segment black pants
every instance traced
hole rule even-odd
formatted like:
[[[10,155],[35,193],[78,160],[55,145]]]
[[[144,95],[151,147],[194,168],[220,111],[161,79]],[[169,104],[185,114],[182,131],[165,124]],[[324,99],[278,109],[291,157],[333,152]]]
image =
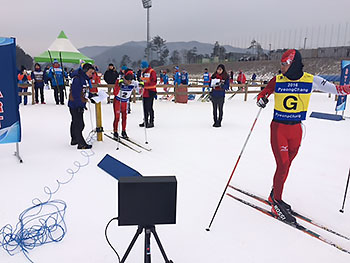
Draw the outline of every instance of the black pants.
[[[145,125],[147,123],[154,123],[154,114],[153,105],[154,97],[156,93],[152,91],[149,92],[150,97],[144,97],[143,100],[144,118]]]
[[[212,95],[211,99],[213,106],[213,118],[215,123],[217,122],[221,123],[223,116],[223,108],[225,97],[213,97]],[[218,110],[219,112],[219,116],[217,116]]]
[[[36,103],[39,103],[39,92],[40,90],[40,95],[41,103],[45,102],[44,101],[44,89],[43,85],[41,88],[41,86],[37,87],[39,86],[34,86],[35,92],[35,99]]]
[[[78,145],[86,145],[85,139],[84,138],[82,134],[82,132],[85,126],[83,118],[84,109],[82,108],[70,108],[70,113],[72,117],[71,125],[70,127],[71,141],[74,142],[78,143]]]
[[[58,86],[53,86],[54,92],[54,96],[56,104],[60,104],[58,103],[64,104],[64,85],[60,85],[57,87]]]

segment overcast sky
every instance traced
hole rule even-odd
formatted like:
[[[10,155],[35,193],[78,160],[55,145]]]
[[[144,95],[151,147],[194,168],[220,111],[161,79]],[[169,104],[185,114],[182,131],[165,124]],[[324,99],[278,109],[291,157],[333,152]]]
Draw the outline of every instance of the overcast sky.
[[[303,45],[304,38],[308,37],[307,46],[322,46],[350,44],[350,0],[335,0],[331,1],[309,0],[295,0],[291,1],[271,0],[253,0],[245,1],[223,0],[219,1],[207,0],[152,0],[153,5],[150,11],[151,22],[150,27],[151,36],[159,35],[169,42],[176,41],[188,41],[195,40],[203,42],[213,43],[217,40],[222,44],[229,44],[243,47],[254,37],[262,42],[264,48],[268,49],[271,42],[273,48],[284,45]],[[84,0],[60,0],[56,1],[38,0],[29,1],[19,0],[1,0],[0,17],[0,36],[13,36],[17,38],[17,43],[27,52],[33,56],[37,55],[46,50],[59,34],[60,30],[64,30],[68,37],[77,48],[95,45],[102,45],[111,46],[133,40],[137,41],[146,39],[146,10],[142,8],[142,0]]]

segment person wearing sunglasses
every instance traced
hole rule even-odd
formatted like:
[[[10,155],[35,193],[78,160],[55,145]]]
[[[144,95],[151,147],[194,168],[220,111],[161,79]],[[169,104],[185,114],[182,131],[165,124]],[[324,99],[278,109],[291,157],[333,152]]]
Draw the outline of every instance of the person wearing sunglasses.
[[[282,195],[285,182],[288,176],[290,166],[297,154],[301,143],[302,135],[302,131],[301,122],[306,119],[307,111],[311,94],[314,89],[328,93],[343,95],[350,94],[350,86],[337,86],[318,76],[314,76],[303,71],[302,57],[299,51],[294,49],[289,49],[282,56],[280,65],[281,73],[270,80],[266,87],[257,95],[257,105],[262,108],[265,108],[268,102],[268,98],[273,92],[275,101],[274,108],[273,119],[270,126],[270,141],[277,166],[273,180],[273,187],[269,197],[269,200],[272,205],[272,212],[282,220],[292,224],[297,221],[291,213],[292,209],[291,206],[282,200]]]

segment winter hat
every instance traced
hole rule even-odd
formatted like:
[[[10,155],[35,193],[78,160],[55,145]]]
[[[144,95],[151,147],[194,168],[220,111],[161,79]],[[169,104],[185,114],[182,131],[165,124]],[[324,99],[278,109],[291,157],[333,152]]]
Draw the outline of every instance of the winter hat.
[[[300,79],[303,75],[303,68],[302,59],[301,55],[299,51],[294,49],[289,49],[283,54],[281,59],[281,63],[285,63],[290,64],[290,66],[288,70],[284,75],[285,76],[289,79],[291,80],[295,80]]]
[[[124,77],[126,80],[133,80],[134,78],[134,73],[131,69],[127,69],[125,74]]]
[[[149,63],[146,61],[142,61],[140,66],[143,70],[144,69],[149,67]]]
[[[84,63],[83,67],[82,68],[84,72],[86,72],[91,69],[94,69],[93,65],[92,65],[89,63]]]
[[[109,63],[109,66],[113,66],[114,67],[113,63]]]

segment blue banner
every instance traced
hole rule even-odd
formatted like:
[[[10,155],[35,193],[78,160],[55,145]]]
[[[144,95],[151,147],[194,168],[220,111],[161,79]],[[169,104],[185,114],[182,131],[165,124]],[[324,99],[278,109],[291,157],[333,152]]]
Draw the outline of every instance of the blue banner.
[[[343,59],[341,66],[341,72],[340,85],[348,85],[350,82],[350,61],[344,61]],[[338,96],[338,98],[335,111],[345,111],[346,106],[347,96],[345,95],[341,96]]]
[[[21,131],[19,110],[18,99],[16,59],[16,44],[14,38],[0,38],[0,143],[12,143],[21,141]]]

